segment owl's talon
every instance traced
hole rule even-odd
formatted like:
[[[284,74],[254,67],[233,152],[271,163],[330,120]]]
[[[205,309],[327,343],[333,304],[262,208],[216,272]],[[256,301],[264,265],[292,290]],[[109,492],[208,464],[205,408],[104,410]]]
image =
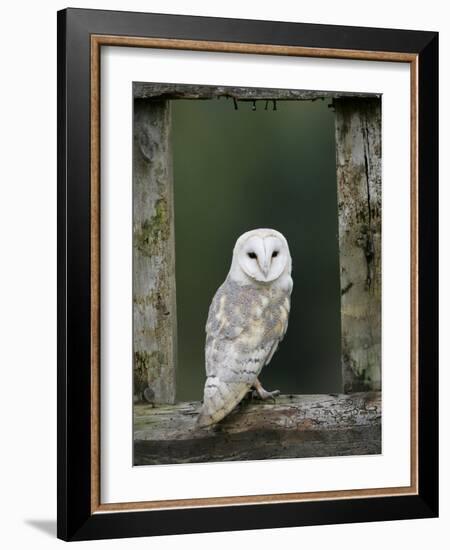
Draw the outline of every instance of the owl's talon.
[[[278,390],[274,390],[274,391],[268,392],[267,391],[268,397],[266,398],[271,399],[274,401],[276,401],[275,397],[276,398],[279,394],[280,396],[280,391]]]
[[[269,393],[271,394],[270,397],[275,401],[276,399],[275,398],[280,395],[280,390],[275,390]]]
[[[266,401],[264,400],[273,399],[275,402],[275,397],[281,394],[279,390],[269,391],[265,390],[262,386],[254,390],[255,397],[257,396],[262,400]]]

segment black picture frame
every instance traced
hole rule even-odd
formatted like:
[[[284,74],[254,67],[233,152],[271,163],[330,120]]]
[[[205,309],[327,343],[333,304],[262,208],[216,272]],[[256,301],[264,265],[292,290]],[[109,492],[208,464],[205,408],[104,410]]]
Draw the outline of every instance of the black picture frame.
[[[438,33],[432,32],[168,15],[80,9],[68,9],[58,12],[58,412],[58,537],[65,540],[80,540],[267,528],[436,517],[438,513]],[[418,389],[418,491],[415,495],[368,498],[350,498],[293,502],[93,513],[91,503],[93,479],[91,453],[91,273],[90,222],[91,210],[90,85],[91,35],[129,36],[334,49],[353,51],[402,52],[416,55],[418,62],[418,97],[417,114],[418,136],[418,323],[419,352]]]

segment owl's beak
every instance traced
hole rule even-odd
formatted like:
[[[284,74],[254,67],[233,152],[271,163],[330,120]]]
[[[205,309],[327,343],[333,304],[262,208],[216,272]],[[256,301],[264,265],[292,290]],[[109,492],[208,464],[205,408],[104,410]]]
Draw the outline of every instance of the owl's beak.
[[[263,263],[261,267],[261,269],[265,277],[267,277],[270,269],[270,264],[268,260],[266,259]]]

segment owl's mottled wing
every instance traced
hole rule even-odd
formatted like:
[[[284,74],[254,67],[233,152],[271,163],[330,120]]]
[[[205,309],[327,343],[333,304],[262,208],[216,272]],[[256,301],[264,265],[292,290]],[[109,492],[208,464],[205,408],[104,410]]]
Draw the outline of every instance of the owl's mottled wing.
[[[207,379],[205,385],[203,407],[197,423],[204,426],[218,422],[234,409],[255,382],[261,370],[272,356],[285,332],[287,324],[287,312],[273,315],[273,305],[267,297],[259,291],[250,287],[244,287],[226,280],[216,294],[211,304],[206,329],[207,334],[205,352]]]

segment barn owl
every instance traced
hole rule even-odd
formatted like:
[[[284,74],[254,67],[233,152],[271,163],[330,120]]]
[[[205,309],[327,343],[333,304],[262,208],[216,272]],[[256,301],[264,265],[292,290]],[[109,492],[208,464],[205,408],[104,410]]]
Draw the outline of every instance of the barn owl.
[[[231,267],[224,282],[217,291],[210,305],[206,328],[205,360],[207,377],[204,389],[203,405],[196,423],[202,427],[217,423],[233,410],[252,387],[262,400],[272,398],[279,394],[279,390],[265,391],[258,379],[261,369],[269,363],[287,329],[290,306],[290,297],[293,285],[291,274],[292,262],[287,241],[281,233],[272,229],[256,229],[240,235],[234,247]]]

